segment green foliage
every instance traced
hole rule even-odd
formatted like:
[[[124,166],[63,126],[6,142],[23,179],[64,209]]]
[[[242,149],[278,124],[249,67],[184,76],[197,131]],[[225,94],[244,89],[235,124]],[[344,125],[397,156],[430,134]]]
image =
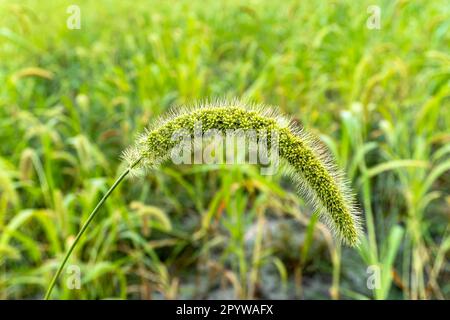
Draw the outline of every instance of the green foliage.
[[[446,1],[288,1],[284,2],[264,1],[78,1],[81,11],[81,30],[69,30],[66,25],[68,1],[0,1],[0,201],[0,298],[41,298],[65,251],[92,209],[123,168],[117,156],[151,120],[164,113],[172,105],[182,105],[198,99],[239,97],[263,104],[275,105],[322,139],[347,174],[363,211],[365,235],[357,253],[334,243],[329,232],[296,195],[296,188],[281,176],[263,177],[254,166],[165,166],[149,176],[123,182],[100,211],[97,222],[80,241],[69,263],[81,267],[81,290],[71,290],[66,286],[67,271],[54,292],[53,298],[261,298],[343,298],[441,299],[449,297],[448,272],[450,190],[449,35],[449,9]],[[366,29],[367,6],[376,4],[381,6],[381,30]],[[366,285],[367,267],[376,265],[381,271],[381,287],[370,291]],[[158,210],[147,211],[135,206],[134,201]]]

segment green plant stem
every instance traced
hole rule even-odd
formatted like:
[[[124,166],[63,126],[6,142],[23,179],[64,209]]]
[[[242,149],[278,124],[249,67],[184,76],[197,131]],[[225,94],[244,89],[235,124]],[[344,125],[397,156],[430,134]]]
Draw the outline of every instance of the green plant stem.
[[[132,164],[120,175],[98,203],[91,213],[82,227],[78,233],[74,241],[65,255],[65,256],[59,267],[50,284],[45,295],[45,300],[49,299],[57,280],[65,266],[73,251],[80,239],[83,235],[89,225],[96,215],[99,210],[110,195],[120,183],[141,160],[141,157]]]

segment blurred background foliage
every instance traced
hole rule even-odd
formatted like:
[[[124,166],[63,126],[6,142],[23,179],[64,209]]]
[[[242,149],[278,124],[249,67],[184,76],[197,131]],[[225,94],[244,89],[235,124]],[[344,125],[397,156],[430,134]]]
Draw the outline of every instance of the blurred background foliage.
[[[149,122],[172,106],[210,98],[240,98],[276,106],[322,139],[348,174],[364,215],[366,235],[358,250],[341,247],[295,192],[289,180],[279,175],[263,177],[254,166],[175,166],[170,163],[144,177],[127,180],[115,191],[68,262],[81,269],[81,290],[69,290],[70,273],[64,273],[52,297],[61,299],[112,298],[152,299],[169,298],[441,299],[450,298],[449,234],[450,198],[450,54],[450,8],[447,1],[274,1],[266,0],[242,1],[68,1],[0,1],[0,299],[41,298],[65,251],[90,211],[121,170],[120,153]],[[66,25],[68,5],[77,4],[81,11],[81,30],[69,30]],[[366,27],[369,5],[381,6],[381,30],[371,30]],[[380,272],[379,282],[369,277]]]

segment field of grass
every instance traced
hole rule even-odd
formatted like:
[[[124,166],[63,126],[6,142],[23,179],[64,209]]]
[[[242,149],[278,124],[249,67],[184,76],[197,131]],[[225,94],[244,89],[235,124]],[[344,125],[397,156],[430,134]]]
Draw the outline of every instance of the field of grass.
[[[115,298],[122,299],[224,298],[363,299],[450,299],[450,229],[450,8],[447,1],[276,1],[264,0],[242,1],[115,1],[48,1],[0,1],[0,299],[42,298],[59,263],[86,217],[123,168],[119,156],[151,120],[174,106],[213,98],[238,98],[276,106],[323,140],[349,178],[364,217],[364,239],[357,250],[340,245],[297,194],[290,180],[280,175],[261,176],[256,166],[167,165],[144,176],[126,180],[111,196],[73,254],[51,297],[61,299]],[[81,29],[67,28],[67,6],[77,4],[81,11]],[[381,29],[368,29],[369,5],[381,7]],[[80,289],[73,289],[73,276],[80,270]]]

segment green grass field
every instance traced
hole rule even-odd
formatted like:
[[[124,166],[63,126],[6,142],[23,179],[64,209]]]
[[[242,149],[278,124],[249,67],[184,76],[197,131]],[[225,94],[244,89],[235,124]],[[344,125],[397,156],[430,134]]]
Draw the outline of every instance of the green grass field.
[[[340,245],[299,196],[289,179],[280,175],[261,176],[256,166],[166,165],[141,177],[126,180],[112,195],[77,248],[51,297],[61,299],[172,299],[176,298],[321,299],[450,299],[450,229],[450,8],[447,1],[275,1],[265,0],[243,1],[72,1],[0,1],[0,299],[41,299],[62,257],[87,216],[124,167],[119,156],[151,120],[174,106],[215,98],[230,99],[234,97],[276,106],[323,140],[349,178],[363,214],[365,236],[358,250]],[[76,3],[81,11],[81,29],[69,29],[67,8]],[[381,7],[380,30],[367,28],[370,4]],[[80,271],[80,289],[73,287]]]

